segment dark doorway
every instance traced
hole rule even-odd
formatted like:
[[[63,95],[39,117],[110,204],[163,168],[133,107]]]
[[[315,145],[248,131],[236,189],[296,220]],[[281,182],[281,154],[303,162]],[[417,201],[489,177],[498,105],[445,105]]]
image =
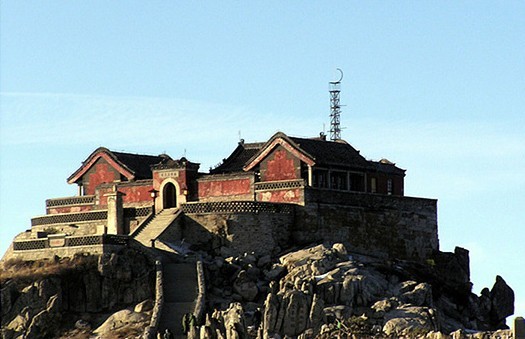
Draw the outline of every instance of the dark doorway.
[[[171,183],[167,183],[164,187],[163,192],[163,209],[165,209],[177,207],[177,194],[175,186]]]

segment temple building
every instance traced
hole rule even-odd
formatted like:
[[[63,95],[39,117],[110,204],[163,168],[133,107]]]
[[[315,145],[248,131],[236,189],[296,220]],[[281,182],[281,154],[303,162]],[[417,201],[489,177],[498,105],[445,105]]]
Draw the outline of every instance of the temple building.
[[[154,156],[115,152],[103,147],[96,149],[66,181],[78,185],[78,196],[48,199],[46,203],[46,215],[31,219],[31,230],[17,236],[14,243],[14,252],[56,247],[71,247],[89,244],[135,240],[147,246],[184,240],[202,247],[229,246],[239,251],[248,251],[254,247],[263,252],[271,252],[290,244],[337,240],[353,246],[354,250],[376,251],[407,258],[425,258],[438,248],[436,206],[436,200],[404,197],[405,171],[386,159],[375,161],[366,160],[353,146],[343,140],[327,141],[323,135],[313,138],[292,137],[278,131],[267,142],[247,143],[241,140],[231,154],[219,165],[206,173],[199,172],[200,165],[185,158],[175,159],[165,154]],[[265,248],[255,245],[254,240],[264,240]],[[119,240],[108,235],[128,237]]]
[[[343,140],[327,141],[322,137],[308,139],[288,136],[279,131],[266,142],[258,143],[246,143],[241,140],[231,155],[209,173],[199,173],[199,163],[191,162],[185,158],[175,160],[165,154],[154,156],[114,152],[102,147],[95,150],[67,180],[69,184],[77,184],[79,188],[79,196],[90,197],[93,204],[81,206],[76,204],[73,206],[57,205],[55,201],[48,201],[48,214],[59,213],[76,212],[100,208],[107,205],[107,193],[114,191],[121,192],[124,207],[136,207],[147,206],[152,203],[151,193],[155,193],[155,207],[157,211],[169,208],[178,207],[183,203],[194,202],[249,200],[301,204],[305,204],[304,187],[311,187],[326,190],[346,191],[385,194],[402,196],[405,172],[394,164],[384,159],[378,162],[366,160],[356,149]]]

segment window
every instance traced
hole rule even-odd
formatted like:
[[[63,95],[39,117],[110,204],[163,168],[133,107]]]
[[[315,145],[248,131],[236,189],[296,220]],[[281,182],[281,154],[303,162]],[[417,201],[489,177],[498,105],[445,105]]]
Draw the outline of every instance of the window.
[[[388,179],[387,182],[387,194],[391,195],[393,192],[393,184],[392,179]]]
[[[345,172],[331,172],[330,177],[330,182],[331,186],[329,186],[333,189],[340,190],[347,190],[347,173]]]
[[[371,179],[371,193],[376,193],[377,191],[377,184],[376,179],[377,178],[373,177]]]
[[[364,175],[363,175],[359,173],[350,173],[350,189],[351,191],[355,191],[364,192],[365,190]]]
[[[314,170],[313,175],[313,185],[314,187],[323,188],[328,188],[328,171],[326,170]]]

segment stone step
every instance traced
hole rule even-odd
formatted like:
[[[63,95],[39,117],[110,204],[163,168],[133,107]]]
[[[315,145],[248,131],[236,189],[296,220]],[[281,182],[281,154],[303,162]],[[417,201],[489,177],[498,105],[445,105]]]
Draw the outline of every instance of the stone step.
[[[174,208],[174,209],[163,210],[158,214],[138,233],[134,235],[135,239],[144,245],[150,247],[151,245],[151,239],[155,239],[177,218],[180,214],[178,209]]]
[[[163,278],[164,302],[159,327],[162,334],[168,327],[176,338],[185,338],[182,328],[182,319],[185,313],[193,313],[198,292],[196,267],[195,263],[166,263],[163,268]]]
[[[194,302],[198,292],[196,267],[194,263],[173,263],[165,266],[164,271],[164,297],[167,302]]]
[[[162,334],[168,327],[174,335],[183,335],[182,319],[185,313],[192,313],[194,309],[194,303],[192,302],[166,303],[166,301],[163,306],[162,315],[160,323],[159,328]]]

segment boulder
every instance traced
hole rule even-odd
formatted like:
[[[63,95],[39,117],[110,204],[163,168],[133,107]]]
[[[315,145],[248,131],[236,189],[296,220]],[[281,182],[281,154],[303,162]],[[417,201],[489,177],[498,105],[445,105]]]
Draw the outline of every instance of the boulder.
[[[264,268],[267,264],[271,263],[272,260],[270,255],[265,255],[261,257],[260,257],[257,263],[257,267],[262,268]]]
[[[398,303],[394,300],[388,299],[384,299],[374,303],[371,307],[375,312],[383,314],[398,306]]]
[[[263,325],[263,329],[264,333],[272,333],[278,329],[276,329],[279,306],[279,301],[276,295],[272,293],[269,293],[265,301],[264,305],[263,320],[262,318]]]
[[[491,305],[492,303],[491,312],[491,317],[494,324],[497,324],[503,321],[503,325],[506,317],[514,313],[514,298],[515,300],[514,292],[506,283],[504,279],[498,275],[496,278],[496,281],[490,293]]]
[[[136,313],[129,309],[124,309],[113,314],[101,325],[96,329],[95,329],[94,333],[103,337],[108,336],[112,334],[122,328],[130,325],[135,324],[145,323],[149,321],[149,317],[148,317],[142,313]]]
[[[244,312],[241,303],[233,303],[227,310],[223,312],[223,316],[226,333],[226,339],[236,339],[245,338]]]
[[[264,271],[264,274],[267,280],[272,281],[277,280],[281,277],[283,276],[286,271],[286,269],[284,266],[277,264],[273,266],[271,270],[267,271]]]
[[[285,311],[283,319],[282,330],[284,334],[291,337],[296,336],[304,331],[306,328],[309,317],[310,309],[309,301],[306,295],[300,291],[291,291],[282,299],[285,306]]]
[[[432,307],[432,288],[430,284],[426,283],[421,283],[416,285],[413,289],[402,294],[399,298],[403,303],[411,304],[415,306],[425,306]]]
[[[311,327],[315,330],[319,329],[322,323],[324,314],[323,309],[324,311],[324,303],[322,299],[316,294],[314,294],[312,303],[309,315],[309,321],[310,327]]]
[[[234,291],[238,293],[242,298],[248,301],[254,301],[259,291],[257,286],[255,282],[251,280],[246,271],[242,270],[239,273],[233,284]]]
[[[139,313],[143,313],[149,311],[153,309],[154,304],[153,300],[149,299],[147,299],[140,303],[135,306],[134,311],[134,312]]]
[[[347,256],[348,253],[345,247],[342,243],[336,243],[332,245],[332,249],[336,251],[339,255],[343,256]]]
[[[437,329],[433,317],[433,312],[431,312],[429,308],[403,305],[396,309],[392,310],[385,315],[385,323],[382,330],[386,335],[399,336],[415,335],[432,331]]]
[[[91,324],[87,321],[83,319],[80,319],[75,322],[75,328],[81,330],[90,330],[91,328]]]
[[[60,325],[61,314],[60,311],[60,299],[58,295],[54,295],[48,300],[46,309],[43,310],[37,314],[33,317],[25,335],[25,338],[29,339],[34,338],[39,338],[51,336],[56,333]]]

